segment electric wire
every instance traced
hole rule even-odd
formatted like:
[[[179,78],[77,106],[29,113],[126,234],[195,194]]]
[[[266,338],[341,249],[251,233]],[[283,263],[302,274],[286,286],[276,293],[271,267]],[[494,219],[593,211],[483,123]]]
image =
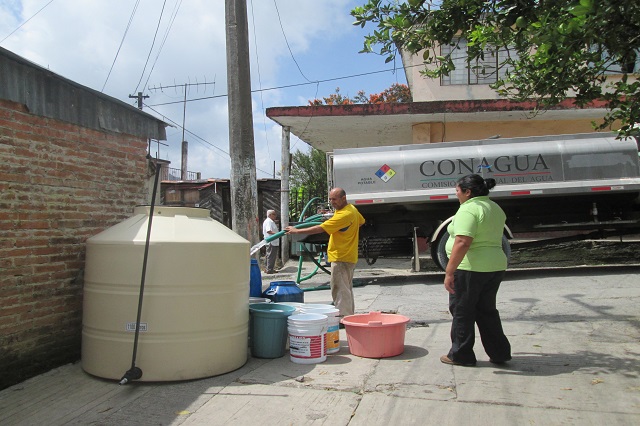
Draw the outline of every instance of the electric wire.
[[[250,3],[251,7],[252,23],[253,27],[254,43],[256,59],[258,77],[258,81],[260,90],[260,96],[261,106],[263,113],[263,126],[266,144],[267,148],[267,152],[269,160],[271,159],[270,147],[267,129],[266,122],[266,111],[264,106],[264,102],[262,94],[262,88],[260,68],[260,63],[258,45],[255,22],[255,15],[253,3],[253,0]]]
[[[55,0],[51,0],[41,8],[34,14],[32,16],[22,23],[13,31],[3,38],[0,42],[1,43],[3,42],[21,28],[48,6]]]
[[[107,76],[100,92],[104,92],[104,90],[114,67],[127,34],[136,13],[140,0],[137,0],[135,4],[128,23],[115,56]]]
[[[168,117],[162,113],[158,111],[151,106],[146,104],[143,105],[156,113],[162,117],[162,119],[167,121],[183,130],[187,133],[193,136],[202,143],[206,147],[208,145],[214,148],[223,153],[231,159],[230,153],[217,146],[196,134],[185,128],[178,123]],[[256,167],[256,171],[257,170],[269,176],[271,175],[271,173]]]
[[[174,9],[169,19],[169,24],[163,38],[147,78],[143,87],[143,90],[146,90],[150,78],[152,74],[161,52],[163,48],[176,18],[182,2],[182,0],[180,0],[175,3]]]
[[[302,137],[305,133],[313,117],[313,110],[312,109],[312,113],[309,118],[305,126],[305,127],[298,138],[298,139],[290,148],[290,150],[294,148],[301,139]],[[317,99],[317,97],[319,89],[319,82],[316,87],[316,93],[313,99]]]
[[[305,78],[309,83],[313,82],[307,78],[302,71],[299,65],[294,56],[290,46],[283,27],[279,11],[278,9],[276,0],[274,0],[274,3],[278,19],[285,42],[292,58],[298,69],[298,70],[304,79]]]
[[[132,93],[136,93],[144,76],[145,71],[149,61],[153,48],[154,47],[159,28],[161,23],[164,10],[166,4],[166,0],[164,0],[163,4],[156,28],[150,49],[144,66],[141,74],[140,79],[136,87]]]
[[[395,72],[395,69],[388,69],[384,70],[381,70],[338,77],[319,80],[311,82],[290,84],[288,85],[278,86],[256,90],[251,90],[252,94],[261,91],[267,91],[283,89],[315,84],[316,85],[323,83],[371,75],[388,72]],[[222,94],[213,96],[189,99],[186,101],[188,102],[212,99],[229,96],[226,94]],[[180,103],[184,101],[176,101],[172,102],[155,104],[151,106],[159,106]],[[422,64],[410,66],[412,67],[423,66]],[[317,97],[317,90],[316,95]]]

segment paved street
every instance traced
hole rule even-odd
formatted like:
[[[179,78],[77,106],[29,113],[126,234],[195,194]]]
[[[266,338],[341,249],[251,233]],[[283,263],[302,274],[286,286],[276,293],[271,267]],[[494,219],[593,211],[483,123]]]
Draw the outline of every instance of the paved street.
[[[403,265],[404,260],[394,269],[361,267],[356,280],[356,307],[358,312],[380,311],[401,313],[411,318],[405,340],[405,352],[400,356],[383,359],[360,358],[349,354],[345,331],[341,330],[341,351],[320,364],[303,365],[291,363],[288,356],[272,360],[250,358],[241,369],[216,377],[177,383],[134,383],[123,386],[87,375],[78,364],[64,366],[0,392],[0,416],[2,425],[87,425],[201,425],[229,424],[294,425],[500,425],[599,424],[640,425],[640,266],[521,270],[509,271],[499,293],[499,306],[506,333],[513,347],[513,361],[502,367],[489,363],[478,339],[476,343],[477,367],[444,366],[438,358],[449,349],[450,318],[441,273],[410,273]],[[305,291],[305,302],[330,303],[329,290]],[[308,281],[307,287],[319,287],[328,277],[319,275]],[[273,278],[292,279],[288,264],[284,271]]]

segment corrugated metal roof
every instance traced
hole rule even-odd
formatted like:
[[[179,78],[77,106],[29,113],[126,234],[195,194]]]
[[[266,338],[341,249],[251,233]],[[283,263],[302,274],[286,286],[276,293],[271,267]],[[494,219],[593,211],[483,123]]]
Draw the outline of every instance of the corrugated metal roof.
[[[71,123],[88,128],[166,141],[166,133],[165,129],[168,124],[124,102],[74,82],[0,47],[0,98],[23,104],[27,107],[30,113]]]

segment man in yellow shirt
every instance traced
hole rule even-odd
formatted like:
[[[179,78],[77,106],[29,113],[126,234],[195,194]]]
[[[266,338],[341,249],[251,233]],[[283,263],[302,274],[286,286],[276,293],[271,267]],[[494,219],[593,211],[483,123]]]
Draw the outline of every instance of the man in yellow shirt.
[[[319,225],[307,228],[297,229],[290,226],[286,228],[287,234],[318,234],[324,232],[330,235],[327,251],[328,259],[331,264],[331,278],[330,283],[334,304],[340,312],[340,317],[354,314],[355,309],[352,284],[353,276],[358,257],[359,228],[365,223],[365,219],[353,205],[347,202],[345,191],[341,188],[333,188],[329,194],[329,201],[334,209],[333,217]]]

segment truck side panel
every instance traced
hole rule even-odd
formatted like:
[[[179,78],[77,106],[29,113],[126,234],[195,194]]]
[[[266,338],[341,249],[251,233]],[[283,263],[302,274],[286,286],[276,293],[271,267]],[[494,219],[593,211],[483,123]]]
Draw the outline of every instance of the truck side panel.
[[[529,196],[582,194],[592,192],[593,188],[606,187],[615,192],[640,191],[640,171],[637,142],[632,137],[621,141],[611,135],[586,134],[549,137],[521,138],[487,141],[475,141],[464,143],[446,143],[338,150],[333,153],[333,174],[335,185],[340,186],[346,190],[350,203],[361,204],[415,203],[446,201],[455,199],[454,192],[455,183],[460,177],[476,172],[486,178],[493,177],[498,183],[491,196],[496,199],[521,195]]]

